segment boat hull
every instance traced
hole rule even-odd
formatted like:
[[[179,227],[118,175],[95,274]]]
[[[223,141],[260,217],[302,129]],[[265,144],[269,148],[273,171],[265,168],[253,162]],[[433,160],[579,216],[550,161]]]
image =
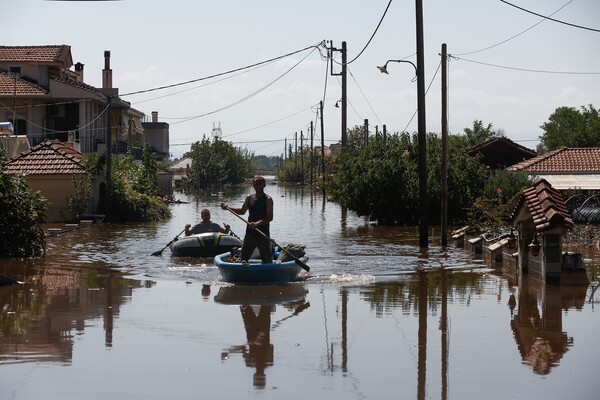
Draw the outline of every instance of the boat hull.
[[[302,269],[294,260],[285,262],[277,261],[268,264],[264,264],[258,259],[251,259],[248,265],[227,261],[231,253],[224,253],[214,257],[214,263],[218,268],[223,281],[234,283],[284,283],[296,280]],[[299,260],[306,262],[309,258],[305,256]]]
[[[197,234],[179,238],[170,245],[170,249],[173,256],[202,257],[212,257],[225,252],[229,252],[234,248],[242,246],[242,241],[234,236],[218,233],[210,232],[208,233]]]

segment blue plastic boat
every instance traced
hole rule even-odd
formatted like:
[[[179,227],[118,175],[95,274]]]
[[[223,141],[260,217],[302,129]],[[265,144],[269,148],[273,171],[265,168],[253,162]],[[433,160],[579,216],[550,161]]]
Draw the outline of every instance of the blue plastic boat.
[[[271,263],[263,264],[260,259],[250,259],[248,266],[238,262],[234,262],[230,261],[231,253],[227,252],[216,256],[214,259],[214,263],[218,268],[222,277],[223,281],[235,283],[281,283],[295,281],[302,269],[295,260],[287,261],[280,261],[276,260]],[[309,259],[306,255],[299,259],[305,263]]]

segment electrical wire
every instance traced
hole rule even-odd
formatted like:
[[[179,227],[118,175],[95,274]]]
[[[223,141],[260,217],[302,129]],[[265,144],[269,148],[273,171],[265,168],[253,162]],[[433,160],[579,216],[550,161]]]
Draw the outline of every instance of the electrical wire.
[[[485,51],[503,44],[514,39],[532,29],[538,25],[546,21],[549,17],[544,17],[544,18],[528,28],[513,36],[500,42],[490,46],[484,48],[479,50],[463,53],[459,53],[455,55],[467,55]],[[549,15],[550,16],[554,15],[568,5],[574,1],[570,0],[565,4]]]
[[[192,83],[210,79],[221,76],[249,69],[263,64],[267,64],[277,60],[291,56],[310,49],[317,49],[321,46],[324,46],[324,41],[323,41],[315,45],[308,46],[302,49],[292,52],[273,58],[243,67],[242,67],[212,75],[187,81],[169,85],[148,89],[122,94],[118,97],[123,97],[133,95],[155,91],[185,85]]]
[[[539,70],[529,69],[514,67],[505,66],[494,64],[481,62],[463,58],[460,58],[453,55],[448,55],[455,59],[469,62],[482,65],[499,68],[520,71],[527,72],[540,73],[553,74],[576,75],[596,75],[600,74],[600,72],[575,72],[561,71]]]
[[[382,124],[382,123],[379,117],[373,108],[371,104],[360,86],[356,80],[356,79],[348,67],[348,71],[350,75],[356,84],[363,97],[369,106],[369,107],[373,113],[380,124]]]
[[[355,58],[350,61],[346,63],[346,65],[350,64],[357,60],[360,57],[370,44],[381,25],[393,0],[390,0],[388,3],[384,12],[380,19],[380,20],[370,38],[363,48]]]
[[[188,122],[205,116],[211,115],[216,113],[230,108],[242,103],[251,98],[255,96],[274,84],[294,69],[308,57],[312,54],[312,51],[295,64],[289,69],[275,79],[264,86],[236,101],[227,105],[212,111],[202,114],[194,116],[179,118],[182,120],[175,122],[173,122],[172,125]]]
[[[596,32],[600,32],[600,29],[596,29],[583,26],[574,24],[559,20],[548,17],[545,16],[534,12],[516,5],[504,0],[500,0],[501,2],[511,6],[528,13],[547,19],[551,21],[563,24],[581,29],[588,30]]]

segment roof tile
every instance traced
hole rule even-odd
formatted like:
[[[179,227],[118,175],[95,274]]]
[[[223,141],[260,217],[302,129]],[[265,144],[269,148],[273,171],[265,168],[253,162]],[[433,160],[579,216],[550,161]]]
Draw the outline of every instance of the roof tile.
[[[87,172],[82,162],[84,155],[76,150],[57,140],[47,140],[12,158],[6,165],[6,172],[10,174],[39,175],[64,174],[81,174]]]
[[[592,148],[569,148],[563,147],[513,165],[507,168],[507,170],[533,172],[574,172],[578,173],[595,172],[600,172],[600,148],[596,147]]]

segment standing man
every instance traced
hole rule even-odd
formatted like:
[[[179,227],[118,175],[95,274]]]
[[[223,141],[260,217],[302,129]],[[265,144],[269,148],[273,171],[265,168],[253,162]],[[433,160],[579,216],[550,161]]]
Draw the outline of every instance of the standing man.
[[[270,234],[269,229],[270,223],[273,219],[273,199],[263,191],[266,184],[264,177],[260,176],[255,176],[253,180],[253,186],[255,193],[247,196],[241,208],[234,208],[228,207],[226,203],[221,203],[221,208],[230,210],[240,215],[242,215],[249,211],[248,223],[240,255],[242,262],[247,262],[250,258],[255,248],[259,249],[261,257],[263,263],[271,263],[273,259],[271,248],[271,243],[269,239]],[[255,230],[260,230],[265,236],[262,235]]]

